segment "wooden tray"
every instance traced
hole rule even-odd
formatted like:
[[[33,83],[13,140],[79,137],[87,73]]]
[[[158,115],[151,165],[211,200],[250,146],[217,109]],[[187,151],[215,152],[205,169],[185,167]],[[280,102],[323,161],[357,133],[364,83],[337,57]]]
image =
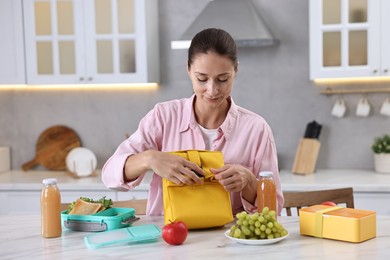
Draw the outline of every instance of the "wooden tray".
[[[23,164],[22,168],[25,172],[38,164],[42,165],[49,170],[66,170],[66,157],[70,150],[77,147],[80,147],[81,143],[78,136],[72,129],[65,126],[57,125],[49,128],[44,131],[39,137],[36,144],[36,153],[35,158],[30,161]]]

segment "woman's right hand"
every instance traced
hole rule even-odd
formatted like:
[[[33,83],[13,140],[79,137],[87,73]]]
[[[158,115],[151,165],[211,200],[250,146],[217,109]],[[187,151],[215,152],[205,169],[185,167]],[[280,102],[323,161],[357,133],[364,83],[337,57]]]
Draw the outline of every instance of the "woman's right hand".
[[[202,179],[196,174],[205,175],[204,171],[196,164],[181,157],[176,155],[158,151],[150,151],[149,159],[150,169],[157,174],[163,178],[165,178],[172,182],[176,184],[186,184],[190,185],[196,183],[202,183]]]
[[[182,184],[186,184],[190,185],[196,183],[202,184],[202,179],[197,175],[205,175],[204,171],[196,164],[176,155],[164,152],[153,150],[149,150],[128,157],[125,164],[124,175],[125,182],[135,179],[143,173],[150,170],[163,178],[165,178],[172,182],[179,185]]]

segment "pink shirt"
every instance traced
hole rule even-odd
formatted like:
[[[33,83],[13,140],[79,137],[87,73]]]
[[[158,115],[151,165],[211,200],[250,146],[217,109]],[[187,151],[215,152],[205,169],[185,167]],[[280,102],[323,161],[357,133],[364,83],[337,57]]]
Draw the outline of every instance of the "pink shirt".
[[[102,181],[109,188],[124,191],[131,190],[142,182],[145,173],[135,180],[130,182],[124,182],[123,173],[125,162],[128,156],[148,150],[157,150],[165,152],[172,151],[194,149],[205,150],[205,144],[202,134],[194,115],[193,105],[194,95],[190,98],[170,101],[158,104],[141,120],[137,131],[126,140],[122,142],[114,153],[105,164],[102,170]],[[262,117],[235,104],[231,98],[231,107],[223,124],[219,127],[217,137],[213,142],[211,150],[218,150],[223,152],[225,164],[239,164],[249,169],[258,179],[260,171],[272,171],[277,188],[278,212],[282,210],[284,199],[282,194],[278,168],[277,154],[273,136],[270,127]],[[159,175],[153,174],[148,195],[147,215],[163,215],[163,208],[162,180]],[[257,206],[251,204],[241,197],[241,192],[235,192],[230,194],[234,214],[245,209],[249,212],[257,211]]]

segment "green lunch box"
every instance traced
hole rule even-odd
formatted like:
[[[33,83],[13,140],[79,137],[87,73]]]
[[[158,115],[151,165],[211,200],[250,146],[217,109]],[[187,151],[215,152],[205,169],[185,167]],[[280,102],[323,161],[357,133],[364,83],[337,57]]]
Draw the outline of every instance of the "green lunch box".
[[[135,216],[135,210],[132,208],[109,208],[109,209],[99,212],[95,214],[87,215],[78,215],[68,214],[68,210],[62,211],[61,214],[61,220],[63,228],[70,230],[77,231],[83,231],[92,232],[112,230],[130,226],[133,223],[140,219]]]

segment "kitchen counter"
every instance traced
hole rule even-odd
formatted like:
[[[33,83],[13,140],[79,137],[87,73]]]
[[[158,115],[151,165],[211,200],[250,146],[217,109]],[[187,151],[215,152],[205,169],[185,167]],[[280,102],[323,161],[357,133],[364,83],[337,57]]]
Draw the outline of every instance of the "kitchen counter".
[[[380,173],[372,171],[342,169],[338,170],[336,169],[328,170],[320,169],[309,175],[300,175],[291,173],[291,171],[285,170],[280,171],[281,182],[283,191],[304,191],[322,189],[330,189],[344,187],[353,187],[354,192],[362,193],[366,192],[373,193],[390,193],[390,174]]]
[[[128,259],[237,259],[249,258],[256,259],[262,258],[283,259],[334,259],[338,256],[345,260],[362,258],[367,259],[390,259],[390,216],[377,216],[377,237],[361,243],[354,243],[303,236],[299,235],[299,219],[295,217],[280,217],[279,220],[289,232],[289,236],[285,239],[276,244],[253,246],[238,244],[225,237],[224,232],[229,227],[205,230],[190,231],[186,241],[183,245],[177,246],[168,245],[161,238],[156,242],[110,246],[96,249],[87,249],[83,241],[83,237],[91,233],[68,231],[63,231],[63,236],[59,238],[43,239],[40,234],[40,215],[18,215],[12,216],[2,215],[0,219],[1,226],[0,233],[0,250],[2,259],[109,259],[113,258]],[[163,217],[155,217],[141,216],[141,220],[133,225],[139,225],[147,223],[153,223],[160,227],[163,227]]]
[[[124,192],[111,190],[105,187],[101,181],[101,173],[99,169],[94,176],[80,178],[76,178],[72,175],[64,171],[57,171],[35,170],[31,171],[13,170],[0,173],[0,199],[3,201],[9,201],[8,206],[0,208],[0,214],[27,213],[39,213],[39,197],[42,186],[41,179],[54,177],[58,179],[62,202],[71,202],[81,196],[98,199],[103,196],[116,200],[141,199],[146,199],[148,195],[149,185],[151,174],[147,174],[141,184],[134,189],[128,192]],[[355,208],[361,209],[374,210],[380,215],[390,215],[390,178],[390,174],[377,173],[373,171],[353,170],[324,170],[320,169],[310,175],[297,175],[288,170],[281,170],[280,175],[282,187],[283,191],[301,191],[327,189],[331,189],[343,187],[352,187],[354,191]]]
[[[289,170],[281,170],[280,174],[283,191],[299,191],[345,187],[353,187],[355,192],[359,192],[382,193],[380,192],[390,193],[390,174],[377,173],[373,171],[355,170],[337,170],[339,169],[326,170],[320,169],[310,175],[300,175],[291,173]],[[25,190],[41,190],[42,186],[41,179],[48,178],[57,178],[61,190],[96,190],[107,189],[101,181],[100,170],[97,170],[95,176],[91,176],[82,178],[77,178],[70,174],[64,171],[54,171],[38,170],[32,171],[13,170],[0,173],[0,190],[24,189]],[[143,190],[148,190],[151,174],[147,174],[141,184],[134,189]]]
[[[17,189],[26,190],[42,190],[42,180],[46,178],[56,178],[58,181],[58,185],[61,191],[82,190],[108,190],[101,181],[101,170],[96,170],[95,175],[80,178],[76,177],[70,173],[65,171],[32,170],[30,171],[16,170],[13,170],[0,173],[0,190],[13,190]],[[145,176],[145,178],[141,184],[135,189],[139,190],[148,190],[150,180],[149,176]]]
[[[146,199],[148,196],[149,185],[151,174],[147,174],[141,184],[132,190],[127,192],[112,190],[105,187],[101,180],[101,171],[97,170],[95,175],[81,178],[74,177],[70,172],[60,171],[35,170],[31,171],[13,170],[0,173],[0,200],[9,202],[0,208],[0,214],[18,214],[23,213],[28,214],[40,212],[40,195],[42,187],[42,180],[46,178],[57,178],[59,188],[61,192],[61,202],[65,203],[69,203],[74,201],[81,196],[95,199],[99,199],[104,196],[115,201],[121,200],[142,199]]]
[[[287,170],[282,170],[280,174],[282,189],[284,191],[297,191],[295,192],[313,190],[332,189],[346,187],[352,187],[354,192],[354,200],[355,208],[360,209],[374,210],[380,215],[390,215],[390,204],[388,203],[390,200],[390,174],[379,173],[372,171],[340,169],[325,170],[321,169],[309,175],[302,175],[294,174]]]

